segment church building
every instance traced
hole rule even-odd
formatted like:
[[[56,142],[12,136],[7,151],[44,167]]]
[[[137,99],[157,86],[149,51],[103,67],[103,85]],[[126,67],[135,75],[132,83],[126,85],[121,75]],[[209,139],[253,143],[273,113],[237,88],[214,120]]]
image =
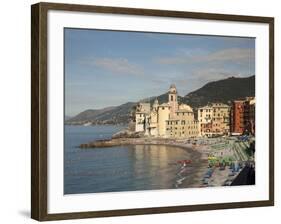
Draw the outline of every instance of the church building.
[[[136,121],[135,132],[144,132],[144,134],[148,136],[170,138],[193,138],[199,136],[199,127],[198,122],[199,121],[195,120],[193,109],[189,105],[185,104],[179,104],[178,99],[177,90],[175,85],[171,85],[168,94],[168,102],[160,104],[156,98],[154,102],[151,107],[150,103],[139,103],[136,109]]]

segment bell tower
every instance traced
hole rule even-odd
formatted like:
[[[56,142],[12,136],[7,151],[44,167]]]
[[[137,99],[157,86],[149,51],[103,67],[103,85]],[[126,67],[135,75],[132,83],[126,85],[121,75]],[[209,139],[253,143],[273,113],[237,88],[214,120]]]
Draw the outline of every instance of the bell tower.
[[[172,119],[175,115],[175,113],[178,109],[178,106],[177,91],[175,84],[172,84],[170,87],[168,95],[169,99],[169,104],[171,113],[171,117]]]

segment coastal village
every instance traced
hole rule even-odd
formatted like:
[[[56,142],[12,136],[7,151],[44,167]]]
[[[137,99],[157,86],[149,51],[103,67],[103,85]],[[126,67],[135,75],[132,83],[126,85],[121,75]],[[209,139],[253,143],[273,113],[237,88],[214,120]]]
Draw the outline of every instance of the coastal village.
[[[255,135],[255,97],[247,97],[243,99],[233,101],[231,106],[219,102],[200,107],[195,110],[186,104],[179,104],[178,99],[177,90],[175,85],[171,85],[168,94],[168,101],[159,105],[157,98],[155,100],[152,106],[148,103],[140,102],[137,106],[135,114],[135,132],[143,132],[145,136],[171,138],[185,138],[208,137],[212,137],[236,135],[248,134]]]
[[[148,103],[140,102],[137,106],[135,114],[135,133],[142,133],[149,138],[172,139],[169,144],[181,146],[188,146],[198,151],[202,151],[202,159],[208,162],[208,169],[202,168],[201,178],[194,182],[194,186],[209,186],[234,185],[255,184],[254,154],[255,148],[255,97],[247,97],[244,99],[239,99],[232,101],[230,105],[224,104],[219,102],[213,103],[194,109],[186,104],[179,104],[176,86],[171,84],[168,94],[168,102],[160,104],[156,98],[152,106]],[[190,161],[177,161],[182,164],[182,169],[179,173],[183,172]],[[181,174],[176,182],[180,184],[186,179]]]
[[[103,148],[124,145],[165,145],[175,147],[180,147],[187,150],[192,150],[201,155],[197,162],[184,158],[181,160],[175,161],[175,165],[179,165],[179,169],[176,180],[175,187],[206,187],[217,186],[250,185],[255,184],[255,97],[248,97],[232,101],[228,105],[220,102],[211,103],[201,107],[195,108],[183,103],[178,103],[178,93],[175,85],[171,85],[168,92],[168,101],[160,104],[156,98],[152,104],[149,102],[139,102],[134,112],[134,118],[127,129],[113,135],[111,139],[98,140],[80,145],[81,149],[90,148]],[[189,170],[194,163],[200,164],[195,173]],[[192,175],[192,183],[185,184],[185,180]]]

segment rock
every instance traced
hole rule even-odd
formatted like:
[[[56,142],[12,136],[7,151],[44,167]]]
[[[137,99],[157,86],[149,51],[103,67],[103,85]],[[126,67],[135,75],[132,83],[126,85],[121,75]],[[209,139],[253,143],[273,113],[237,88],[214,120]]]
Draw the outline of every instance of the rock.
[[[81,148],[103,148],[117,146],[124,145],[128,145],[133,143],[135,141],[131,138],[115,138],[117,139],[97,140],[96,141],[85,144],[81,144],[80,147]]]

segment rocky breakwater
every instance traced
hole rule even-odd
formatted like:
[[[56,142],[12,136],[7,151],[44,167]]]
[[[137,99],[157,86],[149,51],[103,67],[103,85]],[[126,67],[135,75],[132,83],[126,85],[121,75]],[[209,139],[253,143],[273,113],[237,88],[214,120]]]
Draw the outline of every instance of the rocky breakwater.
[[[97,140],[92,142],[86,143],[81,144],[79,147],[82,148],[96,148],[111,147],[120,145],[124,145],[137,144],[136,142],[144,141],[139,139],[142,139],[144,136],[145,135],[141,132],[135,132],[125,129],[127,130],[123,130],[114,134],[111,139],[107,139]]]
[[[106,139],[98,140],[87,143],[81,144],[79,147],[83,149],[88,148],[102,148],[118,146],[123,145],[163,145],[180,146],[186,148],[186,147],[190,148],[190,145],[183,144],[183,142],[179,140],[172,139],[158,138],[145,137],[143,133],[141,132],[134,132],[127,130],[123,130],[113,135],[111,139]]]

